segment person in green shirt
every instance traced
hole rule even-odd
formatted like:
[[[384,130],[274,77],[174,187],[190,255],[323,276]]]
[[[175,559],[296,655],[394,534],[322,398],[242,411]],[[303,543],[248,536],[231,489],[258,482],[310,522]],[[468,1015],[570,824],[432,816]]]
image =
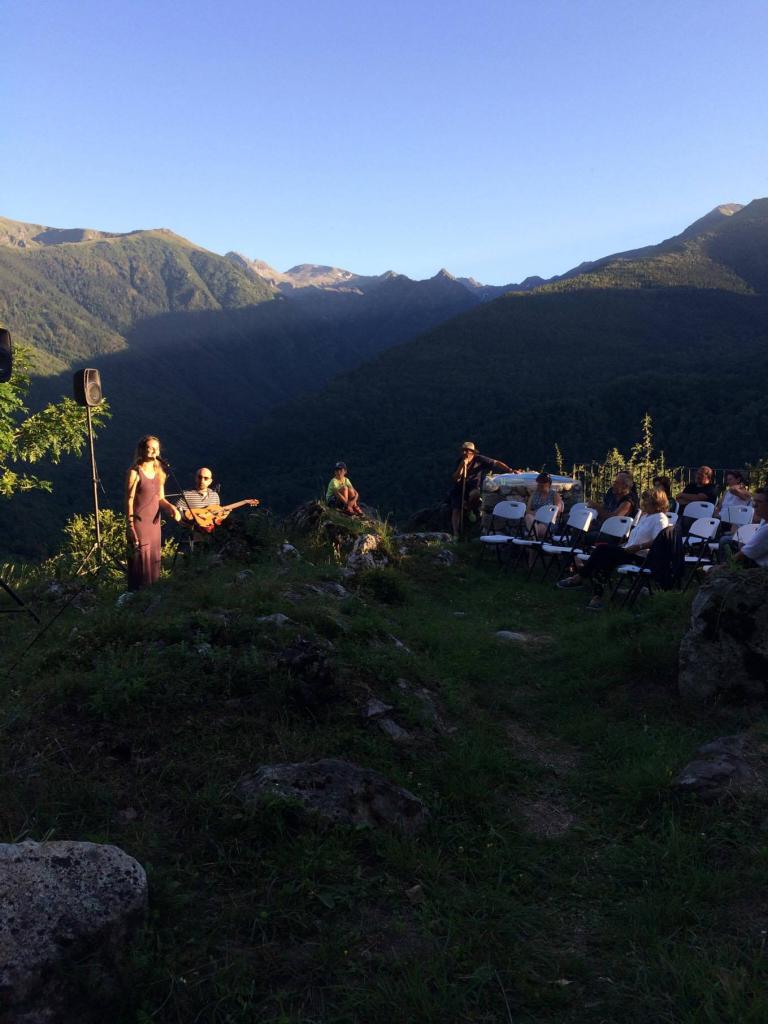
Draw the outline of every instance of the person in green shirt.
[[[337,462],[334,469],[334,475],[328,485],[326,493],[326,500],[329,505],[335,505],[347,514],[362,517],[364,514],[358,503],[359,495],[346,475],[347,467],[345,463]]]

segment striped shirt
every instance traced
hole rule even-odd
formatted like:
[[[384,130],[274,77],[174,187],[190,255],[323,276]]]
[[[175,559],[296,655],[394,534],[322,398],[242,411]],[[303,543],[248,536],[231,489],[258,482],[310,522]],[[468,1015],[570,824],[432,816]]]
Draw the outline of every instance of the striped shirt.
[[[220,506],[220,498],[217,492],[210,489],[203,492],[196,490],[186,490],[182,491],[182,496],[176,501],[176,507],[182,512],[188,509],[200,509],[208,507],[212,505],[216,506]]]

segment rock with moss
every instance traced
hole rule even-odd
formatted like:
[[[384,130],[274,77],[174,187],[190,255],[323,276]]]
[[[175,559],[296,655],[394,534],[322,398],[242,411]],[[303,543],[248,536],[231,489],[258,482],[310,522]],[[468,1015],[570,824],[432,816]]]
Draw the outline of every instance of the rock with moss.
[[[720,698],[765,698],[768,684],[768,569],[734,570],[721,569],[710,574],[695,596],[692,606],[691,624],[680,645],[679,658],[679,690],[684,699],[695,702],[705,702]]]
[[[308,811],[332,823],[362,827],[390,827],[407,834],[415,833],[426,824],[430,816],[425,804],[411,792],[391,782],[378,772],[339,759],[324,759],[314,762],[267,765],[240,780],[236,792],[245,803],[256,803],[271,796],[282,797],[299,804]]]
[[[119,848],[84,842],[28,842],[0,845],[0,1019],[6,1024],[53,1024],[66,1021],[95,1022],[114,1018],[121,997],[120,966],[135,928],[140,924],[147,905],[147,879],[142,867]]]

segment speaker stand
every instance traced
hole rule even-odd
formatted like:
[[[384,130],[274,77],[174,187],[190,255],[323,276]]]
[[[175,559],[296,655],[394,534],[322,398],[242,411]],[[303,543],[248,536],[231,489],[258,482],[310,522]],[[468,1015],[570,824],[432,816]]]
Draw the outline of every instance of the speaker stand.
[[[35,612],[25,604],[25,603],[11,587],[4,581],[0,578],[0,588],[19,606],[12,608],[5,607],[0,609],[0,613],[11,614],[21,614],[28,613],[39,625],[41,621]]]

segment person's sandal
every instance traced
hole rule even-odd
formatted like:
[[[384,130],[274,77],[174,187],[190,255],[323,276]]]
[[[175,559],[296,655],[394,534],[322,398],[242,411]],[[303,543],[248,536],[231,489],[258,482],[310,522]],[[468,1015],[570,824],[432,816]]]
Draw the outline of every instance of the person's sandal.
[[[604,606],[602,599],[596,596],[595,595],[585,607],[586,610],[593,611],[599,611],[603,610]]]

